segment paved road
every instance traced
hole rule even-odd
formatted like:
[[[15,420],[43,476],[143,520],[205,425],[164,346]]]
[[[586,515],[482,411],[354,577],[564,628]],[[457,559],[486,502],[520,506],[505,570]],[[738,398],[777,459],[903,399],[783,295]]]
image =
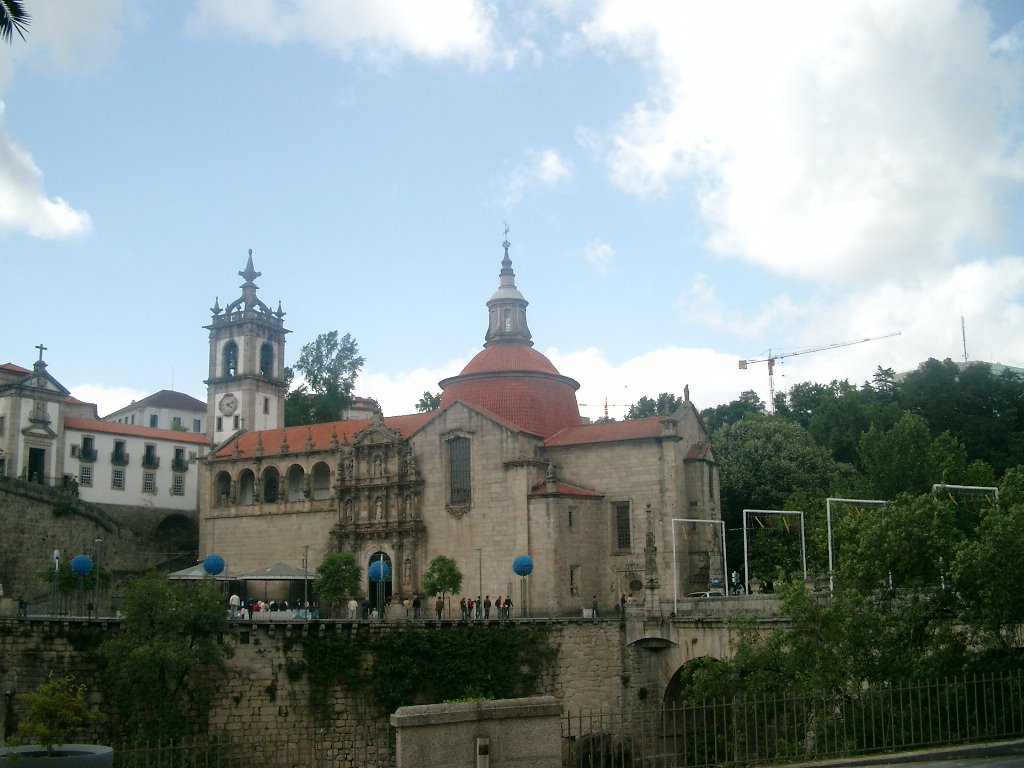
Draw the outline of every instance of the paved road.
[[[882,755],[847,761],[835,761],[827,764],[832,768],[862,766],[869,766],[873,768],[883,768],[887,766],[912,766],[916,768],[1024,768],[1024,742],[1008,742],[995,745],[977,745],[945,750],[935,750],[897,755]]]

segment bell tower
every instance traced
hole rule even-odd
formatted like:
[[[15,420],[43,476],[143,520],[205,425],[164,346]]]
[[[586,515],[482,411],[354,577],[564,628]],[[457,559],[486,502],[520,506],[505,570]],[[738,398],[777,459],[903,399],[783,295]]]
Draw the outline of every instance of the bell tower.
[[[212,321],[205,327],[209,332],[209,376],[207,380],[208,436],[214,444],[220,444],[241,430],[257,431],[284,427],[284,403],[287,387],[284,372],[285,335],[289,332],[283,325],[284,314],[280,304],[274,312],[256,296],[258,287],[254,281],[263,274],[254,270],[251,248],[245,269],[238,273],[244,280],[241,296],[221,310],[218,299],[211,309]]]

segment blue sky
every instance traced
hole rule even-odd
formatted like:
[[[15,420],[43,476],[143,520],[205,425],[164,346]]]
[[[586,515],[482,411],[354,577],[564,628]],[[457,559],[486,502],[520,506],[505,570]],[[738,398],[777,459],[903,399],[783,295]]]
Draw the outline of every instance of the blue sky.
[[[928,357],[963,359],[962,315],[970,358],[1024,366],[1024,249],[1021,210],[1024,199],[1024,7],[1012,2],[693,3],[548,0],[535,2],[281,0],[158,2],[154,0],[28,0],[30,34],[0,49],[0,255],[7,320],[0,360],[30,366],[43,342],[50,371],[75,394],[109,412],[164,387],[205,398],[209,307],[237,298],[247,251],[252,248],[262,300],[287,312],[289,364],[318,332],[352,333],[367,362],[356,393],[377,398],[388,415],[411,412],[421,393],[457,372],[482,347],[486,302],[498,284],[504,223],[536,347],[582,385],[577,398],[595,418],[606,397],[615,416],[642,396],[689,389],[698,408],[728,402],[748,388],[769,396],[765,364],[740,371],[736,361],[901,331],[901,336],[790,358],[776,369],[777,390],[801,381],[867,380],[879,365],[906,371]]]

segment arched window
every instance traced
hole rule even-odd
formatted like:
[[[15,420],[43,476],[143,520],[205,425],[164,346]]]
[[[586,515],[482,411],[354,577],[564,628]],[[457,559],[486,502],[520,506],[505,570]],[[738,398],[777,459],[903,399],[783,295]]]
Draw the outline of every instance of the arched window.
[[[268,467],[263,474],[263,489],[262,500],[266,503],[274,503],[278,501],[280,482],[280,476],[278,470],[274,467]]]
[[[217,474],[215,481],[214,506],[223,506],[229,504],[231,485],[230,475],[226,472],[222,471]]]
[[[330,470],[327,464],[323,462],[319,462],[312,467],[311,490],[313,499],[318,500],[327,499],[331,497],[330,475]]]
[[[265,342],[260,349],[260,365],[259,370],[260,376],[268,378],[274,376],[274,350],[272,344]]]
[[[255,476],[251,469],[245,469],[240,473],[238,483],[238,503],[241,505],[252,505],[254,501]]]
[[[222,375],[228,377],[232,377],[238,374],[238,349],[237,344],[233,341],[228,341],[223,348],[223,364]]]
[[[304,470],[300,465],[294,464],[289,468],[287,476],[287,501],[301,501],[303,498]]]

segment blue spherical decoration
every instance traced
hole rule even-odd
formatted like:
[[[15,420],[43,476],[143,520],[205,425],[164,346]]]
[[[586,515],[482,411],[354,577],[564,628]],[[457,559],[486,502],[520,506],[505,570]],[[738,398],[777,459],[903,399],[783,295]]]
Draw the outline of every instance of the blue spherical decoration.
[[[369,571],[369,575],[370,581],[375,583],[383,581],[389,581],[391,577],[390,567],[387,563],[380,560],[375,560],[370,564]]]
[[[524,577],[529,575],[532,571],[534,566],[532,558],[527,555],[520,555],[513,560],[512,569],[518,575]]]
[[[203,568],[204,572],[211,576],[217,576],[223,572],[226,566],[224,558],[218,554],[210,554],[205,557],[203,563]]]
[[[74,574],[81,576],[88,575],[92,570],[92,559],[87,555],[81,554],[74,557],[71,562],[71,568]]]

